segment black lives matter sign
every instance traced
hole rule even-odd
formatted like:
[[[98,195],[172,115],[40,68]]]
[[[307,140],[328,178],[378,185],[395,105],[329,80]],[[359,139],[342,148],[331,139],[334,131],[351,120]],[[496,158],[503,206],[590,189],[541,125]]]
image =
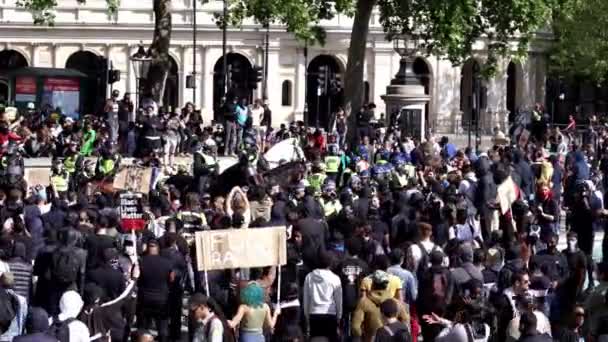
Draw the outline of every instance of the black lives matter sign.
[[[121,227],[126,231],[142,230],[146,225],[146,220],[144,219],[144,215],[142,201],[142,193],[137,193],[128,192],[120,194],[120,211]]]

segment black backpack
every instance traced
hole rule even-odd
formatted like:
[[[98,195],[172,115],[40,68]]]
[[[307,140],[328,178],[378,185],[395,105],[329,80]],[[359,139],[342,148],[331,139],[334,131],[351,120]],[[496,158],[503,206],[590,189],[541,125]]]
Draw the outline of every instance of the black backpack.
[[[59,248],[52,256],[52,279],[62,284],[70,284],[76,282],[80,266],[79,259],[74,250],[69,248]]]
[[[53,324],[49,327],[48,334],[53,336],[60,342],[70,342],[69,335],[69,324],[76,320],[73,318],[68,318],[61,322],[57,316],[53,318]]]
[[[205,336],[207,341],[211,341],[212,340],[210,335],[211,331],[211,327],[213,320],[218,320],[222,323],[223,329],[223,342],[235,342],[236,340],[232,328],[228,325],[226,321],[216,316],[206,324],[205,329]]]
[[[438,247],[435,243],[430,253],[428,252],[427,251],[421,243],[417,243],[417,245],[421,251],[421,257],[418,266],[417,271],[418,279],[421,279],[424,274],[430,269],[430,256],[434,251],[438,250]]]
[[[2,333],[6,332],[9,328],[19,309],[20,309],[20,305],[17,298],[6,290],[4,289],[0,289],[0,332]]]

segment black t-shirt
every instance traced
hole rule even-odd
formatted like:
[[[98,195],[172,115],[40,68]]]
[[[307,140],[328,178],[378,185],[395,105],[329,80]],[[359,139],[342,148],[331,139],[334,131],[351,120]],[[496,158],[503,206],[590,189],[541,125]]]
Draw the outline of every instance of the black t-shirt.
[[[340,278],[342,283],[343,293],[343,306],[345,312],[352,312],[356,307],[359,297],[359,286],[361,281],[368,272],[368,266],[366,262],[358,258],[348,257],[341,263],[336,271]]]
[[[393,323],[386,325],[378,329],[376,333],[375,340],[377,342],[395,342],[393,341],[407,342],[411,341],[411,335],[408,328],[404,323],[398,321]]]
[[[168,298],[170,283],[170,274],[173,269],[172,261],[160,255],[147,255],[142,258],[140,265],[140,276],[138,282],[138,294],[140,301],[148,301],[163,304],[167,302]]]
[[[125,289],[125,282],[124,273],[107,265],[102,266],[90,271],[87,276],[88,280],[93,282],[102,288],[103,288],[107,297],[106,300],[112,300],[118,298],[122,293]]]
[[[96,234],[88,236],[86,241],[85,248],[88,252],[87,263],[87,268],[92,269],[96,268],[104,263],[104,250],[108,248],[117,247],[117,242],[113,237],[106,235],[101,235]]]

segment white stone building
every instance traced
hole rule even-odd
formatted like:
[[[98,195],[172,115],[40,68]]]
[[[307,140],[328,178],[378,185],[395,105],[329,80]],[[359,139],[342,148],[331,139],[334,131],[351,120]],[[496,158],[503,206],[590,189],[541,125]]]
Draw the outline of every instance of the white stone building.
[[[136,81],[129,58],[136,51],[140,40],[149,45],[152,37],[154,17],[151,0],[122,0],[118,13],[112,16],[107,13],[104,0],[87,0],[86,5],[80,5],[74,0],[59,0],[54,27],[33,26],[30,13],[17,7],[14,0],[0,0],[0,95],[10,99],[11,90],[1,76],[17,64],[37,67],[74,68],[86,72],[95,67],[99,60],[96,56],[105,58],[122,73],[121,80],[113,85],[114,89],[136,93]],[[271,26],[268,53],[268,96],[273,115],[273,125],[302,118],[306,101],[306,70],[315,72],[319,65],[327,65],[338,73],[343,73],[346,66],[352,19],[338,15],[334,20],[324,23],[328,33],[326,46],[309,46],[306,59],[304,45],[279,26]],[[197,14],[197,43],[195,52],[192,45],[192,0],[173,0],[173,29],[170,53],[174,63],[168,82],[164,104],[180,107],[193,99],[193,90],[186,88],[186,76],[192,72],[195,53],[197,74],[196,105],[201,108],[206,121],[213,119],[213,106],[219,100],[214,88],[214,74],[222,64],[222,34],[214,22],[212,14],[222,12],[222,2],[212,0],[204,5],[199,3]],[[429,75],[426,91],[431,96],[427,117],[427,125],[439,132],[460,132],[470,110],[471,86],[473,59],[462,66],[452,66],[449,61],[432,56],[420,58],[416,69]],[[498,76],[487,83],[487,107],[481,117],[482,126],[487,130],[505,123],[507,110],[544,101],[545,73],[545,58],[541,50],[531,49],[528,59],[522,62],[502,60]],[[392,43],[385,41],[377,13],[372,16],[365,65],[365,100],[377,104],[377,113],[385,112],[382,96],[399,67],[399,56],[394,52]],[[232,59],[251,65],[264,65],[265,30],[253,22],[248,22],[241,28],[228,30],[227,46]],[[316,111],[317,103],[315,91],[308,91],[309,113]],[[479,61],[483,60],[485,44],[480,41],[474,48]],[[323,97],[319,102],[322,123],[327,111],[327,98]],[[253,91],[252,98],[261,98],[261,88]],[[341,100],[339,95],[331,97],[333,107]]]

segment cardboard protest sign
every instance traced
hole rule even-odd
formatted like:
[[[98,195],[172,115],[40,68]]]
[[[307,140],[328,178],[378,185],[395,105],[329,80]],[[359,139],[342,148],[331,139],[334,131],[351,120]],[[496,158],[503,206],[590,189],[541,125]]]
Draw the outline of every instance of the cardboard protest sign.
[[[142,201],[142,194],[140,193],[127,192],[120,194],[120,205],[119,209],[121,226],[125,231],[132,231],[145,229],[146,222],[144,215]]]
[[[197,262],[199,270],[203,271],[223,269],[261,267],[286,264],[286,227],[271,227],[273,228],[237,229],[219,230],[196,232],[195,240],[197,255]]]
[[[114,178],[114,190],[127,190],[144,193],[148,193],[150,191],[150,187],[152,176],[152,168],[148,167],[143,168],[141,167],[126,167],[119,170]]]
[[[24,170],[24,178],[27,183],[29,187],[40,185],[45,186],[45,187],[50,185],[50,168],[27,168],[27,166]]]

